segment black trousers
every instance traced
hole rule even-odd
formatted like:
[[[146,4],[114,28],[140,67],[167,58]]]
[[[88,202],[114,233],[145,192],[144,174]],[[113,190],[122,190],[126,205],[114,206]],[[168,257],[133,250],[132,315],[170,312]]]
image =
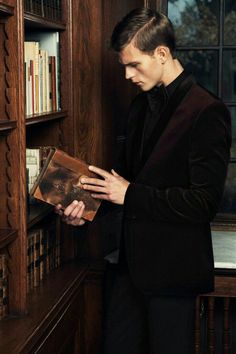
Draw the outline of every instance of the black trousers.
[[[116,267],[109,267],[107,271],[105,285],[104,310],[104,331],[103,354],[194,354],[194,334],[195,312],[195,297],[161,297],[145,295],[135,288],[127,272],[117,270]]]

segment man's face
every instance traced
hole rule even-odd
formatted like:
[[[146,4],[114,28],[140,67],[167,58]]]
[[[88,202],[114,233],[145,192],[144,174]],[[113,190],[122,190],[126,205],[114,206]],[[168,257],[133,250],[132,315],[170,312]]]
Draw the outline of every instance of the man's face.
[[[125,77],[130,80],[135,84],[139,86],[142,91],[147,91],[153,88],[153,87],[162,83],[163,70],[157,48],[154,52],[153,55],[151,55],[141,51],[137,48],[130,42],[119,54],[119,60],[125,68]]]

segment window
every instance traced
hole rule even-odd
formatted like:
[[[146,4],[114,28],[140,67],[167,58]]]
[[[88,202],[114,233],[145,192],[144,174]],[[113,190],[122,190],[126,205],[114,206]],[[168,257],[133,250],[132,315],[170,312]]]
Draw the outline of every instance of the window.
[[[229,219],[236,218],[236,116],[236,33],[235,29],[236,17],[236,0],[169,0],[167,4],[168,15],[172,22],[176,31],[177,43],[177,57],[187,69],[193,72],[199,83],[218,96],[222,98],[231,112],[232,118],[232,141],[231,158],[224,196],[220,210],[219,216]]]

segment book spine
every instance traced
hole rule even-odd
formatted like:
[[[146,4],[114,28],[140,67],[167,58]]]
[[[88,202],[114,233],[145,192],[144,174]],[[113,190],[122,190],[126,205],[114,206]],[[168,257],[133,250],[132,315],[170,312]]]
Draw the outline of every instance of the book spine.
[[[57,100],[56,83],[56,61],[55,56],[50,56],[51,68],[51,88],[52,106],[52,110],[55,111],[57,110]]]

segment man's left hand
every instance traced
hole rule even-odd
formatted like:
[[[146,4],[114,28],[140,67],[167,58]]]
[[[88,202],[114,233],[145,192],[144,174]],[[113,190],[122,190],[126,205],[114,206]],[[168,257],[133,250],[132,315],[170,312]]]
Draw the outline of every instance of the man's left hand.
[[[93,166],[89,166],[89,170],[95,173],[104,179],[85,177],[81,178],[82,188],[91,192],[92,197],[97,199],[106,200],[116,204],[120,204],[120,205],[124,204],[124,200],[127,189],[130,183],[122,177],[120,176],[112,169],[110,173],[100,168]]]

